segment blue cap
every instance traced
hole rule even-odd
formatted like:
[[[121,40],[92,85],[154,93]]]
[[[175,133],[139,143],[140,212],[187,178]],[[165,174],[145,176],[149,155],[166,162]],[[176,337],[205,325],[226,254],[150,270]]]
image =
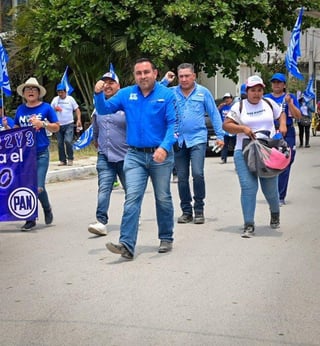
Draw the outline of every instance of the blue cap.
[[[66,91],[66,87],[63,83],[59,83],[56,88],[56,91]]]
[[[240,88],[240,94],[242,95],[246,95],[246,83],[243,83]]]
[[[284,74],[280,73],[275,73],[271,78],[270,80],[271,82],[275,80],[279,80],[278,81],[286,83],[286,76]]]

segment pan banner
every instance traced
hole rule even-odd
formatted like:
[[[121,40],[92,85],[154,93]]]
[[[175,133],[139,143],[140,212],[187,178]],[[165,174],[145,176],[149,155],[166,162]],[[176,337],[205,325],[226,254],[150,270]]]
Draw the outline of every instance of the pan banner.
[[[32,219],[36,219],[38,215],[37,168],[36,155],[36,141],[35,130],[30,127],[25,128],[18,128],[0,132],[0,221],[14,221]]]

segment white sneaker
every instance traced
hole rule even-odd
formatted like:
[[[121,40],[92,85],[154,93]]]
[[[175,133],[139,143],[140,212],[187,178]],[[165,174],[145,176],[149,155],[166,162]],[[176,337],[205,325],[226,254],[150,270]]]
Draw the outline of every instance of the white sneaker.
[[[97,223],[91,224],[89,225],[88,230],[91,233],[98,235],[103,236],[107,235],[107,226],[99,222],[95,222]]]

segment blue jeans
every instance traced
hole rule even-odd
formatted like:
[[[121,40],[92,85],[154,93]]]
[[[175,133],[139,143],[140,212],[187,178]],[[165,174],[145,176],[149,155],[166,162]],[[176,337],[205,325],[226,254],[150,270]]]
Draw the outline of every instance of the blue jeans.
[[[110,201],[111,194],[113,189],[113,185],[115,180],[118,175],[122,185],[125,189],[125,176],[123,171],[123,167],[124,161],[114,162],[109,162],[107,158],[104,154],[98,153],[97,163],[96,167],[98,175],[98,197],[96,213],[96,219],[103,224],[108,224],[108,212]]]
[[[257,177],[257,176],[250,172],[244,158],[243,154],[241,150],[236,150],[234,153],[234,159],[235,165],[239,180],[241,189],[241,204],[244,222],[246,224],[254,224],[254,220],[256,205],[256,199],[258,188],[258,179],[260,182],[261,188],[264,195],[267,201],[269,206],[270,212],[275,213],[279,213],[280,209],[279,208],[278,181],[278,177],[266,178]]]
[[[204,170],[204,166],[206,147],[206,142],[187,148],[184,143],[181,149],[174,154],[174,158],[178,179],[178,188],[180,200],[180,206],[183,213],[191,215],[193,214],[192,207],[192,199],[189,182],[190,170],[190,161],[191,163],[191,171],[193,179],[194,203],[194,209],[195,213],[203,213],[204,206],[205,190]]]
[[[173,167],[173,153],[169,152],[165,161],[161,163],[153,161],[153,154],[146,153],[137,151],[133,149],[129,148],[124,163],[124,169],[126,181],[126,195],[120,231],[120,243],[124,244],[129,251],[134,254],[138,231],[139,217],[142,203],[149,176],[153,185],[156,207],[156,213],[158,229],[158,239],[173,242],[173,219],[174,215],[172,198],[170,188],[170,180]]]
[[[59,160],[62,162],[66,162],[68,158],[68,160],[73,161],[74,157],[73,146],[74,128],[74,124],[72,122],[71,124],[63,125],[60,126],[60,130],[57,133],[58,148],[59,156]]]
[[[294,126],[289,126],[287,129],[287,133],[285,137],[284,138],[290,147],[292,151],[291,152],[291,158],[289,166],[280,174],[278,180],[278,184],[279,196],[281,200],[284,200],[287,194],[287,191],[290,173],[291,167],[294,161],[296,152],[296,135]]]
[[[49,152],[48,148],[43,151],[39,152],[37,152],[37,174],[38,194],[38,198],[41,204],[42,208],[46,211],[50,210],[51,208],[48,196],[48,194],[45,188],[46,175],[48,170],[49,164]]]
[[[232,136],[226,135],[224,137],[224,146],[221,152],[221,160],[227,162],[227,160],[229,148],[230,147],[234,148],[236,141],[236,136]]]

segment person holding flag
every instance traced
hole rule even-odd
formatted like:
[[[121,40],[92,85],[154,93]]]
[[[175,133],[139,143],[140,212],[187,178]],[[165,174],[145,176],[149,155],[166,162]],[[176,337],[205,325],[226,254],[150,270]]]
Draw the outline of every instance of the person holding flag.
[[[74,132],[74,112],[76,115],[76,126],[78,130],[82,128],[81,116],[81,112],[78,104],[75,99],[71,96],[67,94],[66,85],[63,83],[59,83],[56,88],[58,96],[54,97],[51,103],[52,108],[56,111],[60,124],[60,129],[57,135],[58,146],[59,160],[59,166],[66,166],[64,165],[73,166],[74,154],[73,144]]]
[[[298,101],[295,95],[291,93],[286,93],[286,84],[287,80],[285,75],[282,73],[274,73],[270,80],[272,89],[272,93],[265,94],[264,97],[269,98],[276,102],[280,107],[281,105],[286,115],[286,121],[287,131],[285,135],[284,133],[284,138],[290,147],[291,149],[291,161],[288,167],[279,175],[278,182],[278,186],[280,202],[281,206],[285,204],[285,197],[286,199],[288,185],[291,166],[294,161],[296,150],[296,134],[294,126],[294,119],[299,120],[301,117],[301,113]],[[279,122],[275,122],[276,129],[279,129]]]
[[[286,92],[286,85],[287,79],[285,75],[281,73],[275,73],[270,80],[272,85],[272,93],[265,95],[265,97],[269,97],[282,106],[286,116],[287,131],[284,138],[292,149],[290,166],[288,166],[286,170],[279,175],[278,184],[280,202],[280,206],[284,205],[287,192],[289,178],[291,167],[295,157],[296,147],[294,121],[294,119],[299,120],[302,116],[297,98],[292,94]],[[289,73],[296,78],[300,79],[304,78],[298,68],[298,58],[301,57],[300,43],[301,33],[301,28],[304,8],[302,7],[300,11],[291,34],[291,37],[285,57],[285,64]],[[280,125],[276,123],[276,128]]]

